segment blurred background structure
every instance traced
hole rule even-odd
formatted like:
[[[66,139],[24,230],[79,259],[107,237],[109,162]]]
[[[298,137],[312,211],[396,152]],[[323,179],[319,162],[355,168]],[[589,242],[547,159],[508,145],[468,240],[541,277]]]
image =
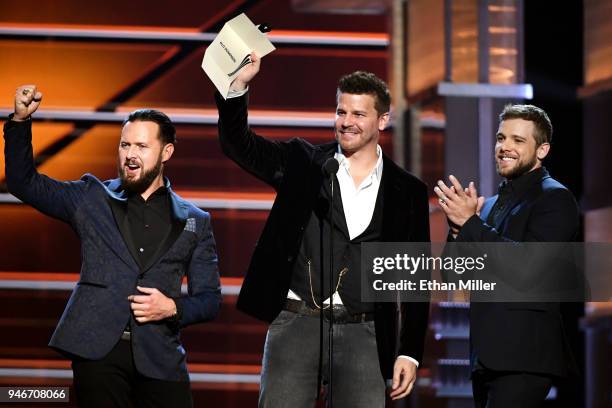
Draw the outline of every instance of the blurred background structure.
[[[102,179],[116,178],[117,143],[123,118],[134,108],[149,107],[168,112],[177,125],[179,143],[166,171],[178,193],[211,213],[220,256],[224,301],[221,315],[216,321],[187,328],[182,335],[188,355],[196,407],[255,407],[266,325],[235,311],[235,300],[254,245],[273,200],[273,191],[226,159],[218,148],[213,86],[200,68],[204,50],[227,20],[244,11],[256,24],[267,22],[273,29],[269,37],[278,49],[263,60],[262,71],[252,85],[250,120],[255,131],[281,141],[298,136],[316,143],[331,140],[336,81],[342,75],[359,69],[373,72],[390,82],[393,99],[393,124],[380,141],[386,153],[431,185],[451,173],[463,180],[476,180],[480,192],[490,196],[498,183],[493,161],[493,148],[498,114],[507,102],[528,101],[548,111],[555,129],[552,153],[545,163],[554,177],[569,187],[578,199],[583,215],[583,239],[588,242],[612,242],[612,191],[608,185],[612,169],[612,3],[606,0],[311,0],[41,1],[24,4],[0,0],[0,114],[5,118],[11,111],[16,86],[35,83],[44,94],[43,105],[34,118],[34,150],[39,172],[68,181],[89,172]],[[3,160],[0,156],[0,355],[0,385],[63,385],[72,383],[69,362],[45,346],[79,276],[79,243],[70,228],[31,209],[6,192]],[[416,389],[409,399],[395,406],[458,408],[472,406],[467,355],[467,304],[449,301],[432,304],[431,327]],[[574,315],[569,329],[584,373],[584,381],[556,385],[547,402],[551,407],[611,407],[611,303],[572,305]],[[432,198],[431,210],[432,240],[445,241],[445,219]]]

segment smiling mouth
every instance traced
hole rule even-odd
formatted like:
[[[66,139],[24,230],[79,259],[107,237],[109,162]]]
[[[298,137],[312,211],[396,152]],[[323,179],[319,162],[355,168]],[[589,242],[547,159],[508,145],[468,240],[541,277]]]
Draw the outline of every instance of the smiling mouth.
[[[509,163],[507,164],[515,163],[517,160],[517,158],[506,156],[498,156],[498,160],[502,163]]]
[[[360,132],[348,130],[340,130],[339,132],[341,135],[354,136],[358,134]]]

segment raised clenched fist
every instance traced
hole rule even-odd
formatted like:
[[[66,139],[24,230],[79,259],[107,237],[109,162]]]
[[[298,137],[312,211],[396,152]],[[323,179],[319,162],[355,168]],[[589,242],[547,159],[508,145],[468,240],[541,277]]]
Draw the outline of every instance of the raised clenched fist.
[[[13,120],[17,121],[21,121],[25,120],[37,110],[42,99],[42,93],[37,90],[36,85],[23,85],[17,88],[15,96],[15,107]]]

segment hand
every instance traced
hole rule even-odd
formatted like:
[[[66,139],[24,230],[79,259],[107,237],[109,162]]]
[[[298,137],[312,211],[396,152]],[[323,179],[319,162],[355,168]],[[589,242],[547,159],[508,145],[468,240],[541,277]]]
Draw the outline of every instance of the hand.
[[[453,238],[457,237],[460,231],[460,227],[452,222],[448,217],[447,220]],[[476,211],[476,215],[480,216],[480,212],[484,203],[484,197],[479,198],[477,197],[476,196],[478,205]],[[471,197],[472,193],[472,191],[468,188],[464,188],[464,192],[469,196]],[[451,190],[455,191],[455,187],[451,185]],[[442,206],[442,204],[439,205]]]
[[[261,64],[261,60],[253,51],[250,56],[252,62],[244,67],[237,76],[231,84],[230,89],[234,91],[240,91],[245,90],[251,80],[256,76],[260,69]]]
[[[478,195],[477,191],[473,182],[470,182],[469,187],[464,189],[458,180],[453,175],[449,175],[449,179],[452,184],[451,188],[447,186],[441,181],[438,181],[438,185],[434,188],[434,192],[438,195],[440,204],[448,219],[449,223],[457,226],[457,230],[462,227],[469,218],[476,214],[479,214],[484,202],[484,197]]]
[[[36,111],[40,105],[43,94],[37,90],[36,85],[23,85],[17,88],[15,96],[14,113],[12,120],[17,121],[24,121]]]
[[[404,358],[397,358],[394,365],[392,388],[390,395],[391,399],[394,400],[400,399],[406,397],[413,389],[416,378],[416,373],[417,367],[415,363],[408,359]]]
[[[128,296],[135,319],[139,323],[143,323],[157,321],[174,316],[177,312],[176,305],[173,299],[166,296],[157,289],[137,286],[137,290],[147,295],[132,295]]]

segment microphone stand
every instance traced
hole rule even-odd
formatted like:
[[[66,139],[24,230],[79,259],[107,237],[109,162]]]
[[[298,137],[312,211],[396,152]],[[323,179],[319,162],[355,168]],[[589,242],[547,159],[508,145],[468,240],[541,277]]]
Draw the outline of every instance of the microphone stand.
[[[329,380],[329,391],[328,395],[329,407],[331,408],[333,404],[332,392],[333,376],[333,331],[334,317],[333,312],[334,278],[333,274],[334,258],[334,219],[333,215],[334,201],[334,182],[336,174],[331,172],[330,176],[331,194],[329,214],[330,212],[330,240],[329,263],[329,294],[330,304],[328,341],[329,343],[329,355],[328,359],[329,363]]]
[[[333,309],[334,281],[333,271],[334,261],[334,230],[335,226],[333,214],[334,202],[334,182],[339,166],[338,161],[333,157],[327,160],[324,164],[324,173],[329,176],[331,193],[329,210],[330,230],[329,263],[329,298],[330,302],[329,307],[329,319],[328,342],[329,347],[328,352],[328,407],[332,408],[333,404],[333,326],[334,322]],[[324,311],[322,303],[321,317]]]

